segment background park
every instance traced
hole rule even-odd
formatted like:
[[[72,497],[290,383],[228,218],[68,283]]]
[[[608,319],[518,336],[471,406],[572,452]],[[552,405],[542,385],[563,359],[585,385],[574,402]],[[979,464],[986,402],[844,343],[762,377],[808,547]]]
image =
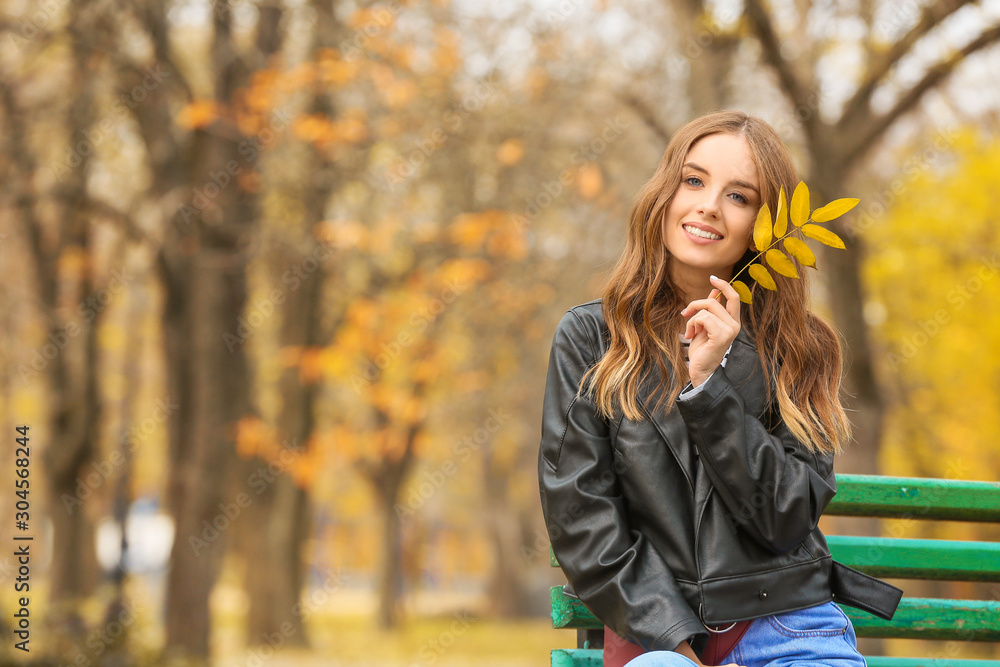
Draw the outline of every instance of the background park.
[[[20,565],[13,546],[0,548],[0,662],[63,665],[544,665],[550,648],[575,645],[574,633],[550,628],[549,587],[565,580],[550,563],[536,476],[542,393],[553,328],[567,308],[597,297],[621,248],[631,198],[654,169],[672,132],[696,114],[735,107],[766,118],[791,146],[816,203],[859,196],[860,206],[829,226],[847,242],[847,251],[818,252],[812,307],[836,325],[847,347],[846,395],[857,441],[837,461],[837,472],[984,480],[1000,476],[1000,235],[996,197],[1000,184],[1000,1],[638,0],[390,0],[371,2],[336,0],[3,0],[0,13],[0,434],[0,543],[30,534],[30,653],[17,649]],[[996,524],[823,518],[823,530],[998,542]],[[1000,585],[906,581],[906,594],[1000,601]],[[861,638],[861,651],[918,656],[923,643]],[[997,644],[962,643],[949,656],[1000,659]],[[25,531],[13,520],[22,500],[30,503]],[[26,425],[28,457],[15,450]],[[30,493],[14,494],[21,469]]]

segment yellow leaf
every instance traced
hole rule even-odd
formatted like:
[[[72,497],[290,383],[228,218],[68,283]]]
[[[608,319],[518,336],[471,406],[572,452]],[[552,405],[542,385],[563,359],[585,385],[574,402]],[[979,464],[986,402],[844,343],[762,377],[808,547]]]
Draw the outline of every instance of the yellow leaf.
[[[833,201],[813,212],[812,219],[815,222],[826,222],[834,219],[842,215],[852,209],[860,200],[856,198],[841,198]]]
[[[805,242],[797,238],[789,237],[784,240],[784,246],[786,251],[798,260],[801,264],[815,268],[816,257]]]
[[[779,192],[779,197],[774,226],[774,234],[777,239],[784,236],[787,230],[787,222],[788,224],[786,198],[784,189],[782,185]]]
[[[581,196],[585,199],[592,199],[599,195],[603,189],[603,176],[600,167],[594,163],[590,162],[580,168],[577,179],[577,186]]]
[[[763,265],[754,263],[749,266],[748,271],[751,277],[763,287],[770,290],[776,290],[777,287],[771,275]]]
[[[772,238],[772,224],[768,205],[764,202],[758,213],[754,227],[753,234],[753,241],[755,246],[758,251],[762,251],[770,245]]]
[[[782,252],[776,248],[768,250],[765,254],[764,258],[768,265],[772,267],[777,273],[788,277],[795,278],[799,277],[796,269],[794,265],[788,257]]]
[[[517,164],[523,157],[525,152],[523,139],[508,139],[501,144],[497,150],[497,159],[503,166],[511,166]]]
[[[809,215],[809,191],[807,186],[804,181],[800,181],[796,187],[793,193],[790,206],[790,215],[792,224],[797,227],[800,227],[808,221]]]
[[[752,299],[750,290],[746,284],[738,280],[732,283],[732,286],[739,295],[741,301],[750,305]]]
[[[832,247],[836,248],[845,249],[846,247],[842,239],[833,232],[815,224],[806,224],[801,228],[804,235]]]
[[[484,242],[492,228],[490,216],[478,213],[463,213],[455,217],[448,229],[450,240],[468,250],[480,247]]]

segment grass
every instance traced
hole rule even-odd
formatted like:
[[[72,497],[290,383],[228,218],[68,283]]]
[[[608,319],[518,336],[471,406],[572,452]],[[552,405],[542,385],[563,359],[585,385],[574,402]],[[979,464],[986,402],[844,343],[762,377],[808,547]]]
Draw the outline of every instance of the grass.
[[[268,649],[249,649],[219,657],[215,664],[221,667],[254,667],[265,664],[274,667],[285,665],[311,665],[365,667],[467,666],[471,664],[498,667],[540,667],[549,663],[549,650],[554,647],[575,645],[575,632],[553,629],[548,619],[510,621],[456,614],[409,619],[400,628],[390,631],[379,630],[370,616],[317,615],[310,619],[308,627],[313,650],[280,650],[270,657]]]

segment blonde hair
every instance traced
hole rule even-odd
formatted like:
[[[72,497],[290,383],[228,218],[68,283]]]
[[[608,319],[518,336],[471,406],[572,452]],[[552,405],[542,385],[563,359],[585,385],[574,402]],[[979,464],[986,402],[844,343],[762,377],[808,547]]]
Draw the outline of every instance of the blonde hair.
[[[685,328],[681,292],[670,278],[670,255],[663,241],[662,220],[678,188],[684,159],[696,141],[711,134],[730,133],[746,139],[759,175],[762,200],[775,211],[781,186],[790,195],[799,179],[787,147],[767,122],[738,111],[721,111],[696,118],[680,129],[670,140],[656,170],[636,196],[629,214],[627,243],[603,293],[602,311],[610,333],[609,350],[581,379],[580,392],[586,387],[601,414],[614,420],[614,405],[619,403],[625,416],[636,421],[643,417],[635,393],[651,361],[660,371],[658,410],[665,400],[669,411],[689,377],[678,335]],[[741,322],[753,340],[767,342],[756,346],[766,385],[770,387],[777,368],[774,389],[782,418],[791,433],[812,452],[840,451],[850,438],[850,424],[839,398],[842,370],[842,348],[837,334],[827,322],[807,310],[808,273],[794,258],[800,279],[789,278],[773,273],[778,290],[764,290],[744,273],[740,277],[751,287],[752,305],[741,303]],[[733,268],[733,276],[751,261],[757,253],[749,249]],[[673,372],[671,377],[663,360],[665,353]],[[772,409],[772,396],[768,393],[768,410]]]

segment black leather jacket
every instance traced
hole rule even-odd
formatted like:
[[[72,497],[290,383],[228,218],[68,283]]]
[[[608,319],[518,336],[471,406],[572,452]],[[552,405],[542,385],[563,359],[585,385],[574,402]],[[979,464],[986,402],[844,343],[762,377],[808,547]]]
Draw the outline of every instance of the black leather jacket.
[[[688,637],[699,655],[709,636],[704,624],[717,625],[799,609],[833,600],[891,619],[902,593],[899,588],[833,561],[817,521],[836,492],[832,454],[815,456],[793,437],[779,417],[777,405],[767,411],[765,387],[754,344],[744,327],[735,339],[725,366],[717,369],[697,395],[679,400],[669,414],[662,408],[650,417],[656,373],[648,374],[638,393],[647,417],[639,422],[624,419],[619,408],[613,423],[599,416],[591,400],[575,397],[581,376],[606,353],[608,336],[599,299],[568,310],[555,331],[545,388],[538,468],[542,508],[553,551],[574,592],[594,615],[618,634],[648,650],[674,650]]]

